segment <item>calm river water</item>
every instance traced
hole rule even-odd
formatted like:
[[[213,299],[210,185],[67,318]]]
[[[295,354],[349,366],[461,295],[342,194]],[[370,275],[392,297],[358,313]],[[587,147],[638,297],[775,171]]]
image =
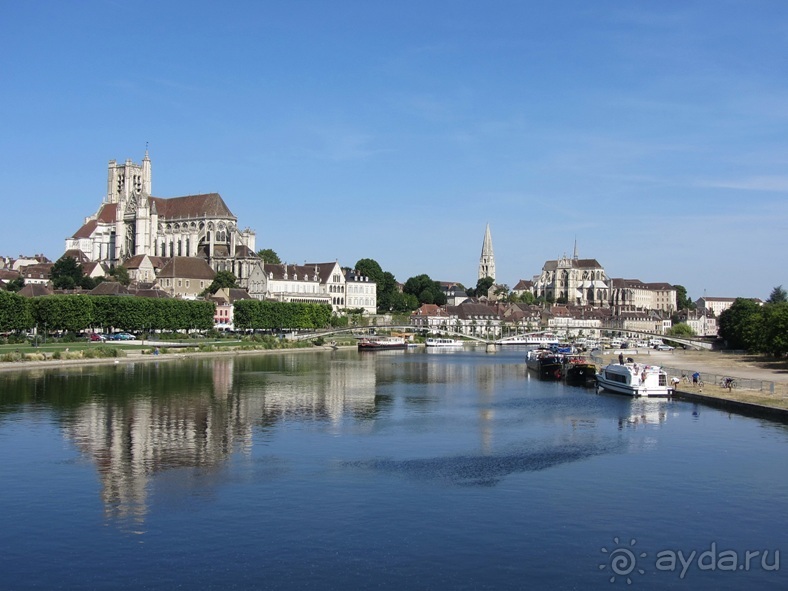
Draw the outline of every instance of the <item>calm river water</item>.
[[[785,425],[738,416],[689,403],[637,400],[535,379],[527,373],[521,348],[488,354],[482,349],[451,353],[346,351],[191,359],[0,374],[0,589],[684,589],[788,588],[788,429]]]

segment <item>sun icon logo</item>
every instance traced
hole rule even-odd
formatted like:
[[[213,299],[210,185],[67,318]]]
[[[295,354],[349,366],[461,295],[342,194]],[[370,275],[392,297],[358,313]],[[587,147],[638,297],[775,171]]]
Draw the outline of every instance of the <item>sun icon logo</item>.
[[[615,583],[617,576],[624,577],[628,585],[633,582],[630,576],[636,569],[639,574],[644,575],[645,570],[637,568],[637,561],[638,557],[645,558],[647,553],[643,552],[636,556],[633,549],[636,543],[635,539],[630,540],[629,547],[621,544],[618,537],[614,537],[613,540],[617,547],[610,550],[604,547],[601,548],[601,552],[609,555],[608,563],[599,564],[599,569],[603,570],[609,567],[613,574],[609,579],[611,583]]]

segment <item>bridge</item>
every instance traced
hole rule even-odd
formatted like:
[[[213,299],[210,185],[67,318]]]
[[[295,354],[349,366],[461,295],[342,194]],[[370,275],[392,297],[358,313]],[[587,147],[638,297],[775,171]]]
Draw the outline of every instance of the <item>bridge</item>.
[[[374,325],[363,327],[351,327],[332,329],[310,333],[306,333],[293,336],[292,340],[309,340],[337,335],[350,334],[362,337],[365,330],[368,335],[370,330],[396,331],[414,333],[421,332],[426,329],[409,325]],[[548,331],[536,331],[520,332],[496,339],[465,334],[452,329],[439,329],[434,327],[429,329],[430,333],[445,336],[454,336],[488,345],[503,345],[517,339],[532,337],[537,338],[543,335],[555,333]],[[669,336],[650,332],[634,330],[598,329],[609,332],[625,332],[629,334],[636,334],[643,337],[660,339],[691,348],[713,350],[713,344],[705,340],[688,337]],[[563,330],[572,329],[589,330],[587,326],[570,326],[559,327]]]

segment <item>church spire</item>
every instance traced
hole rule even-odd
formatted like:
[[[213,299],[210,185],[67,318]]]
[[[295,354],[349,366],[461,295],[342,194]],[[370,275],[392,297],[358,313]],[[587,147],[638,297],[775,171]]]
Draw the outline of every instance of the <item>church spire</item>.
[[[478,275],[478,279],[489,277],[495,280],[495,265],[493,248],[489,222],[486,227],[479,267]]]
[[[579,258],[578,256],[577,243],[576,236],[574,242],[573,259],[577,260]]]

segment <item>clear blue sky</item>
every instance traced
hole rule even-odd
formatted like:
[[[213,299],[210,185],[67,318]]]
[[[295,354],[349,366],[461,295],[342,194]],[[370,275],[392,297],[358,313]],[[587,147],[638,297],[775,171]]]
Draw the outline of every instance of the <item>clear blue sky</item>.
[[[491,224],[499,282],[512,285],[539,273],[545,261],[571,252],[576,238],[581,258],[596,258],[611,276],[684,284],[694,299],[703,295],[765,297],[776,284],[788,285],[788,1],[664,1],[369,1],[161,2],[0,0],[0,77],[2,213],[0,255],[42,252],[54,259],[63,254],[64,242],[99,205],[106,192],[107,161],[140,160],[149,141],[154,195],[164,197],[219,191],[242,225],[256,229],[258,248],[271,247],[287,262],[338,260],[349,267],[361,258],[374,258],[401,281],[418,274],[474,286],[485,226]]]

